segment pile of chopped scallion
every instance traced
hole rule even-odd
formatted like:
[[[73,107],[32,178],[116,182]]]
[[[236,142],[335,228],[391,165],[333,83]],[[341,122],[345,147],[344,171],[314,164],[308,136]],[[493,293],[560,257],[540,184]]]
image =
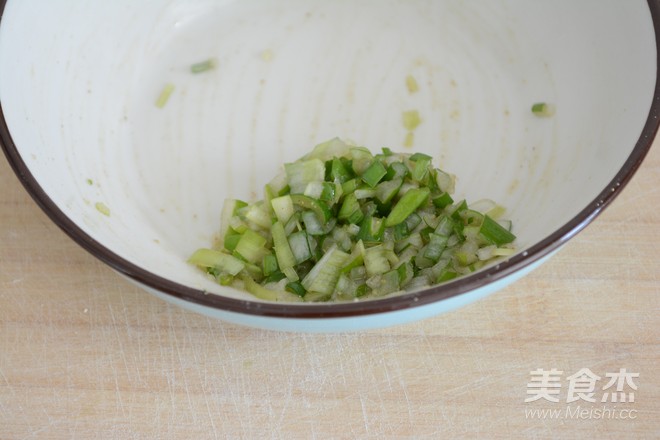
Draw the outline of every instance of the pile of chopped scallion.
[[[394,153],[387,148],[375,155],[364,147],[350,146],[338,138],[319,145],[298,161],[284,165],[284,172],[265,186],[265,198],[254,203],[226,199],[223,209],[219,245],[213,249],[199,249],[189,259],[221,284],[244,289],[260,299],[276,301],[349,301],[383,296],[428,287],[475,271],[498,257],[510,255],[514,252],[510,221],[500,219],[505,209],[488,199],[469,205],[465,200],[453,201],[454,176],[434,167],[430,156],[420,153],[408,154]]]

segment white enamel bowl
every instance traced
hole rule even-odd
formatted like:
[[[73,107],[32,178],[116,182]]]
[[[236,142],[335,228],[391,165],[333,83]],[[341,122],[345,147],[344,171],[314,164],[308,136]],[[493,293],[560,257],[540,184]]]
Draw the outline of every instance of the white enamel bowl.
[[[559,2],[522,0],[445,1],[343,0],[332,1],[128,0],[8,0],[0,22],[0,136],[5,154],[28,191],[54,222],[91,253],[150,292],[189,309],[232,322],[263,328],[300,331],[338,331],[387,326],[436,315],[483,297],[529,272],[590,222],[621,191],[643,159],[658,128],[657,49],[659,1],[584,0]],[[347,304],[278,304],[262,302],[243,292],[213,284],[185,261],[194,249],[212,243],[224,197],[254,198],[285,161],[294,160],[319,142],[338,136],[378,150],[385,145],[400,151],[405,135],[400,114],[416,108],[424,120],[415,132],[414,150],[437,157],[436,165],[459,176],[456,197],[495,199],[509,208],[520,250],[515,256],[465,278],[435,288],[391,298]],[[540,100],[556,105],[555,117],[535,118],[529,107]],[[189,73],[191,63],[215,57],[217,69],[197,75]],[[176,87],[164,109],[154,105],[159,93],[168,82]],[[420,91],[411,95],[404,85],[407,74],[416,77]],[[94,208],[98,201],[110,208],[110,217]]]

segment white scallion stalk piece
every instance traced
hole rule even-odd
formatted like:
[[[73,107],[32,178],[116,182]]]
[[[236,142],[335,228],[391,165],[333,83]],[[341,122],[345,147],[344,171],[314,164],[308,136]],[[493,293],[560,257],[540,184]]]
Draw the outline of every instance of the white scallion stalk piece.
[[[236,246],[235,251],[242,258],[251,263],[256,264],[260,262],[266,252],[265,247],[267,240],[260,234],[249,229],[247,229],[242,235]]]
[[[351,146],[339,138],[334,138],[316,145],[311,152],[302,157],[303,160],[316,159],[326,161],[336,157],[346,157],[349,153]]]
[[[257,298],[268,301],[279,302],[301,302],[302,298],[299,296],[286,291],[270,290],[256,282],[250,277],[247,276],[242,279],[246,290]]]
[[[175,89],[175,85],[171,83],[167,83],[163,88],[160,93],[155,103],[156,107],[160,108],[164,108],[171,96]]]
[[[289,235],[288,240],[296,264],[300,264],[312,258],[316,245],[316,241],[311,240],[305,231],[300,231]]]
[[[245,225],[236,214],[240,208],[245,206],[245,203],[236,199],[225,199],[223,205],[221,213],[219,238],[222,245],[224,238],[231,226],[235,229],[241,229],[241,225]]]
[[[493,256],[509,256],[513,255],[516,251],[517,250],[513,248],[509,248],[501,247],[493,250]]]
[[[298,274],[293,269],[296,263],[296,259],[292,251],[281,222],[275,222],[272,227],[273,248],[277,258],[278,264],[282,271],[286,271],[287,277],[291,281],[298,281]]]
[[[304,195],[316,199],[320,198],[324,190],[324,186],[322,181],[313,181],[308,183],[304,191]]]
[[[307,186],[311,182],[323,182],[325,174],[325,163],[319,159],[311,159],[309,160],[285,164],[285,169],[288,180],[289,187],[292,194],[303,194]]]
[[[188,262],[204,268],[215,268],[234,276],[240,273],[246,266],[245,262],[231,255],[215,250],[201,248],[194,252],[192,256],[189,258]]]
[[[288,195],[287,195],[271,199],[271,205],[274,212],[279,222],[286,224],[290,220],[293,215],[295,211],[293,203],[291,197]]]
[[[254,204],[249,207],[245,215],[246,219],[250,221],[261,228],[265,229],[269,229],[272,223],[268,212],[264,210],[262,205],[258,204]]]
[[[493,210],[498,206],[493,200],[487,199],[481,199],[477,201],[469,204],[469,209],[479,212],[483,214],[487,214]]]
[[[302,285],[307,291],[318,292],[324,294],[332,294],[342,269],[350,255],[340,250],[336,246],[332,246],[315,265],[302,281]]]
[[[364,264],[367,272],[367,276],[372,277],[376,275],[382,274],[390,270],[391,267],[386,254],[387,250],[383,245],[378,245],[366,249],[364,255]]]

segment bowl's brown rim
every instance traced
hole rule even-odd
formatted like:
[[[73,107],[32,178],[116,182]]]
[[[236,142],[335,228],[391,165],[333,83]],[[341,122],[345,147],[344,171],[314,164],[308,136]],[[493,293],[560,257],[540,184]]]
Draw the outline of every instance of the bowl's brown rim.
[[[588,205],[569,221],[540,242],[502,262],[497,265],[451,282],[420,291],[382,299],[359,302],[343,303],[300,304],[274,303],[236,299],[208,293],[177,283],[155,274],[121,257],[87,234],[70,219],[64,213],[51,199],[32,174],[21,156],[8,128],[0,99],[0,144],[14,172],[29,194],[54,223],[83,248],[120,273],[140,283],[172,297],[220,310],[250,315],[286,318],[338,318],[383,313],[419,307],[467,293],[509,276],[533,264],[557,249],[593,221],[620,193],[638,169],[651,146],[660,125],[660,0],[647,0],[655,32],[657,63],[655,91],[650,111],[642,131],[630,155],[612,180]],[[7,1],[1,0],[0,5],[0,26]]]

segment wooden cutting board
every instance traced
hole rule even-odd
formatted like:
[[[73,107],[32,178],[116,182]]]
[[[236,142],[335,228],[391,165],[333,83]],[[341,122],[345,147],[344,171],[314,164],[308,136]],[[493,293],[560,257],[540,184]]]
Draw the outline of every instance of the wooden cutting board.
[[[409,325],[355,334],[327,335],[286,334],[247,329],[202,317],[169,305],[133,287],[80,248],[55,227],[29,198],[3,159],[0,163],[0,439],[188,438],[289,438],[660,438],[660,151],[656,145],[632,182],[610,208],[546,264],[521,281],[484,300],[450,314]],[[620,378],[627,400],[633,392],[634,402],[610,402]],[[558,394],[542,393],[542,376],[556,380]],[[582,386],[585,391],[577,401],[567,402]],[[584,369],[593,375],[593,395],[586,392],[591,385]]]

